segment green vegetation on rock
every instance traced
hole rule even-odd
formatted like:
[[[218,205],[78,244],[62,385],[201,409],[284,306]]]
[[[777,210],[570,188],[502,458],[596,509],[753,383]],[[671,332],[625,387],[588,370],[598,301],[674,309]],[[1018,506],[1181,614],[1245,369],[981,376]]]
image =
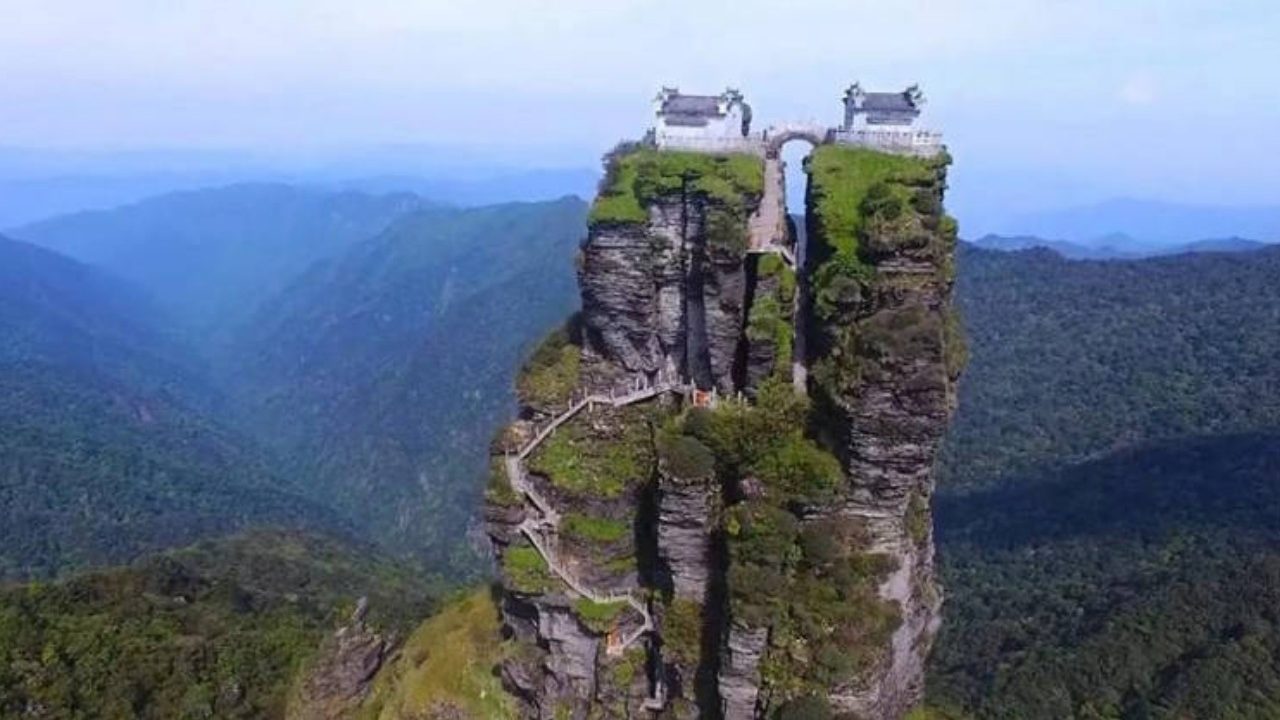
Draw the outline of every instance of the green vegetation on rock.
[[[771,283],[774,287],[773,292],[758,292],[750,307],[745,334],[750,341],[772,343],[775,355],[773,372],[778,375],[786,375],[791,369],[794,338],[794,316],[796,281],[795,272],[784,263],[780,256],[773,254],[761,255],[757,269],[757,284]]]
[[[503,459],[499,457],[491,457],[485,496],[486,500],[497,505],[509,507],[518,506],[522,501],[520,496],[511,485]]]
[[[502,568],[507,587],[518,592],[534,594],[547,592],[556,586],[556,581],[538,550],[526,542],[506,548],[502,555]]]
[[[840,487],[843,477],[838,461],[814,442],[804,436],[809,410],[808,399],[796,393],[788,381],[780,378],[771,378],[762,383],[754,405],[732,402],[723,403],[716,410],[693,409],[686,415],[683,431],[710,449],[723,476],[737,478],[752,476],[763,482],[770,497],[781,503],[799,500],[814,501],[830,498]]]
[[[577,495],[610,498],[619,497],[630,484],[647,478],[652,458],[651,440],[647,423],[633,413],[623,413],[632,419],[623,423],[615,437],[600,437],[577,419],[564,424],[544,442],[529,458],[529,467],[531,471],[545,476],[558,488]]]
[[[664,655],[668,655],[675,661],[689,667],[696,667],[700,660],[703,625],[703,606],[691,600],[677,597],[672,599],[663,616],[662,633]]]
[[[551,332],[540,344],[524,365],[517,379],[517,394],[524,404],[538,407],[556,407],[567,403],[573,390],[577,386],[581,352],[579,347],[571,341],[571,323]]]
[[[762,664],[763,677],[771,693],[780,700],[852,681],[871,666],[899,620],[895,607],[878,599],[877,588],[891,568],[885,556],[867,554],[865,535],[848,520],[801,520],[795,511],[807,503],[832,500],[844,481],[838,460],[804,436],[810,405],[786,380],[773,378],[760,385],[755,404],[724,402],[714,410],[692,409],[685,414],[681,430],[710,450],[722,479],[753,482],[752,498],[727,508],[725,522],[729,553],[728,584],[731,621],[749,627],[770,627],[771,646]],[[685,640],[694,644],[682,650],[697,654],[696,611],[674,605],[670,611],[674,628],[688,630]]]
[[[708,478],[715,473],[715,458],[712,452],[696,438],[666,428],[657,437],[657,449],[663,471],[673,478],[687,480],[699,480]]]
[[[923,159],[881,152],[864,148],[825,145],[814,149],[808,160],[810,191],[809,219],[820,229],[819,236],[826,247],[825,254],[858,261],[861,240],[869,217],[900,212],[910,199],[905,188],[909,186],[936,182],[937,166],[949,162],[949,158]]]
[[[574,610],[585,625],[594,631],[600,633],[606,632],[612,628],[616,619],[629,606],[623,601],[598,603],[586,598],[580,598],[574,602]]]
[[[614,543],[627,537],[632,530],[628,523],[605,517],[598,517],[575,512],[566,514],[563,518],[561,528],[565,534],[572,538],[597,543]]]
[[[645,208],[660,197],[683,193],[702,197],[727,210],[739,220],[745,220],[748,201],[754,203],[763,192],[763,162],[758,156],[734,153],[719,155],[627,147],[614,152],[607,160],[605,177],[591,211],[590,220],[591,224],[644,223],[648,218]]]
[[[514,699],[504,691],[495,669],[510,650],[501,640],[498,611],[488,590],[475,591],[453,602],[421,624],[405,643],[394,660],[380,671],[358,714],[359,720],[412,720],[441,717],[484,718],[511,718],[517,715]]]
[[[943,218],[940,199],[945,170],[951,159],[947,155],[926,159],[889,154],[861,148],[825,146],[816,149],[809,160],[810,182],[808,209],[811,236],[822,241],[812,252],[819,263],[811,282],[815,310],[823,320],[840,320],[841,311],[858,302],[875,271],[868,255],[884,246],[924,242],[939,231]],[[916,228],[917,220],[925,226]]]
[[[955,244],[955,223],[943,214],[941,201],[949,155],[921,158],[889,154],[861,148],[827,146],[816,149],[810,160],[809,224],[811,237],[820,241],[812,250],[817,266],[810,281],[814,311],[824,323],[824,334],[811,342],[818,357],[811,370],[817,386],[833,399],[854,394],[868,365],[921,350],[916,344],[925,343],[942,348],[942,342],[957,339],[958,324],[944,329],[931,310],[918,306],[876,313],[870,325],[862,323],[859,313],[877,294],[876,283],[918,283],[910,274],[880,279],[875,270],[877,258],[906,251],[937,263],[940,278],[948,281],[953,271],[948,258]],[[957,373],[963,360],[963,346],[950,351],[949,366]]]

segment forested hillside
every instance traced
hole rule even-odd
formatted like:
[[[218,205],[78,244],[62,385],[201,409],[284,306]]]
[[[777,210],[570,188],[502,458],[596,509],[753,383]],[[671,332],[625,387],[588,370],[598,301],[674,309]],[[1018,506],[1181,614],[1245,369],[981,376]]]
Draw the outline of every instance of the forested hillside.
[[[258,532],[148,558],[128,567],[87,573],[65,581],[0,589],[0,716],[55,718],[283,718],[296,675],[314,657],[324,638],[351,615],[357,597],[368,597],[369,623],[381,633],[404,633],[432,610],[439,590],[420,574],[363,549],[320,536],[277,532]]]
[[[35,362],[89,369],[145,387],[205,398],[210,392],[196,357],[179,343],[162,308],[137,287],[108,274],[54,252],[27,243],[0,237],[0,362]]]
[[[528,346],[569,313],[574,297],[572,255],[581,236],[587,206],[575,197],[549,203],[513,204],[466,210],[432,209],[408,216],[380,235],[359,244],[338,259],[316,265],[260,311],[233,347],[236,362],[229,378],[247,423],[285,458],[289,474],[304,480],[312,497],[346,514],[369,535],[400,552],[441,563],[460,552],[468,525],[477,516],[488,438],[512,404],[513,374]]]
[[[951,483],[938,496],[938,536],[948,600],[930,679],[931,702],[980,718],[1077,718],[1260,719],[1280,716],[1280,365],[1280,250],[1119,262],[1071,262],[1046,251],[1002,253],[970,250],[962,256],[959,285],[973,355],[946,458]]]
[[[416,195],[404,194],[373,195],[355,192],[336,193],[287,185],[247,184],[167,194],[110,210],[84,212],[61,216],[11,230],[12,236],[41,245],[108,270],[145,288],[178,320],[205,340],[209,332],[234,327],[261,303],[316,260],[332,256],[381,231],[395,218],[425,205]]]
[[[138,290],[95,269],[29,244],[0,239],[0,510],[0,578],[49,576],[77,568],[126,561],[138,555],[255,524],[334,528],[345,527],[339,516],[289,490],[290,485],[244,437],[214,422],[193,406],[211,404],[212,390],[194,357],[173,339],[161,312]]]
[[[89,370],[32,363],[11,363],[0,366],[0,561],[0,578],[53,576],[74,569],[128,561],[142,554],[257,525],[353,529],[341,516],[309,497],[306,489],[292,484],[242,437],[163,395],[145,393]]]
[[[1094,457],[1154,440],[1280,427],[1280,247],[1242,253],[1190,255],[1134,261],[1070,261],[1046,250],[1006,253],[965,248],[959,259],[958,294],[971,350],[970,364],[960,390],[960,406],[944,455],[943,484],[951,487],[988,485],[1007,475]]]
[[[934,658],[933,695],[966,706],[983,718],[1272,718],[1280,716],[1280,457],[1280,435],[1253,434],[1176,441],[1128,451],[965,497],[948,497],[939,504],[939,533],[946,562],[949,595],[943,639]]]
[[[409,196],[320,195],[306,191],[254,186],[168,196],[115,211],[58,218],[27,230],[150,283],[153,293],[47,250],[11,240],[0,246],[0,360],[23,364],[4,377],[16,390],[0,399],[0,417],[8,431],[4,492],[12,497],[6,574],[37,575],[118,560],[222,531],[262,523],[348,528],[434,566],[465,554],[465,533],[476,514],[488,436],[511,404],[511,379],[525,348],[568,312],[574,295],[571,258],[581,234],[586,206],[576,199],[475,209],[422,208],[393,223],[391,218],[421,204]],[[227,342],[184,344],[179,318],[196,323],[205,311],[227,321],[244,314]]]

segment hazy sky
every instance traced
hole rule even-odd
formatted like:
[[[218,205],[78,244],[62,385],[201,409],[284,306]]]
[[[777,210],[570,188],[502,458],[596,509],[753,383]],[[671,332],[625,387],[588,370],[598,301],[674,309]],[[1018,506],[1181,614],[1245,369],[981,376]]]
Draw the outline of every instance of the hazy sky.
[[[759,123],[781,118],[839,120],[841,89],[856,78],[869,88],[896,88],[919,81],[926,92],[928,123],[945,132],[956,160],[954,181],[969,202],[1042,204],[1050,196],[1066,203],[1116,195],[1211,202],[1268,203],[1280,202],[1280,81],[1280,3],[1275,0],[897,0],[732,0],[474,0],[467,2],[363,0],[0,0],[0,145],[74,147],[247,147],[289,152],[401,143],[487,146],[529,162],[589,166],[616,138],[639,135],[650,120],[650,99],[660,84],[713,93],[729,84],[745,90]]]

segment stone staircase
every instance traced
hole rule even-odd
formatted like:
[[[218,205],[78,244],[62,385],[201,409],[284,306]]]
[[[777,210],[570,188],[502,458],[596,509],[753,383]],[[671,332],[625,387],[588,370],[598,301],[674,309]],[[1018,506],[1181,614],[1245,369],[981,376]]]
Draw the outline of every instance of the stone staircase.
[[[546,498],[541,495],[530,481],[524,466],[525,459],[553,434],[559,427],[582,411],[597,404],[615,407],[623,407],[647,400],[669,392],[688,394],[693,388],[676,378],[660,375],[657,381],[636,380],[623,392],[610,391],[606,394],[588,394],[572,402],[567,410],[556,416],[544,426],[514,455],[505,456],[505,470],[512,489],[526,498],[538,513],[536,518],[526,518],[518,528],[543,559],[552,574],[558,578],[576,595],[601,604],[625,602],[644,618],[641,626],[623,639],[621,643],[609,646],[608,653],[619,656],[646,633],[654,629],[653,619],[647,604],[637,599],[633,593],[601,593],[588,586],[557,558],[555,553],[545,539],[545,534],[554,533],[559,529],[560,515]]]

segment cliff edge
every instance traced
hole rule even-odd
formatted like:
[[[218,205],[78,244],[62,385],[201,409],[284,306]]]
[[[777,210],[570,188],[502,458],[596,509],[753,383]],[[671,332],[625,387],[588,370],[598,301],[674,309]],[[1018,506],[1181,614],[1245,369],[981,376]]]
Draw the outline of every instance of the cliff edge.
[[[508,643],[499,676],[525,718],[673,717],[738,719],[789,716],[810,709],[855,718],[899,718],[921,700],[924,660],[937,627],[941,600],[933,569],[931,503],[935,449],[950,416],[964,349],[950,305],[955,226],[942,212],[947,156],[925,159],[839,146],[819,146],[809,160],[807,247],[797,248],[778,211],[785,190],[778,160],[749,154],[707,154],[622,145],[610,155],[578,263],[583,309],[537,348],[518,380],[521,414],[495,438],[485,518],[502,573],[501,612]]]

